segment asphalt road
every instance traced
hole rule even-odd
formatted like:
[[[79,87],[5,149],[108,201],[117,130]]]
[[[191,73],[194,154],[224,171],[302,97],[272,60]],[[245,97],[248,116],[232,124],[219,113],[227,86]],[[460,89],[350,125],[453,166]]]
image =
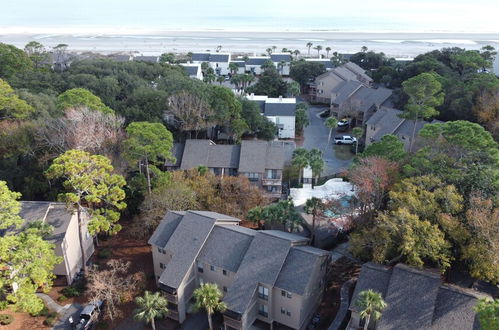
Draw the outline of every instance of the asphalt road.
[[[332,141],[328,144],[327,138],[328,140],[329,129],[324,124],[324,120],[318,115],[327,108],[324,107],[310,106],[309,111],[309,126],[304,129],[304,142],[303,147],[309,150],[313,148],[318,148],[324,152],[325,169],[321,176],[326,176],[338,173],[348,169],[348,168],[352,162],[354,156],[350,151],[350,146],[342,145],[334,145]],[[338,133],[334,129],[330,139],[332,140],[335,135],[348,135],[350,132],[345,132]]]

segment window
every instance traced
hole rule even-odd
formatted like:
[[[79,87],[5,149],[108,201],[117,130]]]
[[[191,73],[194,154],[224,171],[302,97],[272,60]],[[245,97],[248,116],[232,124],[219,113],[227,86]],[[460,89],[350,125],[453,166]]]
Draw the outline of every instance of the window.
[[[160,269],[165,269],[166,265],[160,262]]]
[[[223,286],[223,291],[226,292],[227,292],[227,287],[225,286]]]
[[[203,273],[204,272],[204,268],[202,263],[200,262],[197,263],[198,271],[199,273]]]
[[[268,179],[278,179],[278,174],[276,169],[268,169],[266,170],[267,178]]]
[[[268,306],[263,304],[259,304],[258,311],[259,314],[265,317],[268,317]]]
[[[287,316],[291,316],[291,315],[290,311],[286,311]]]
[[[292,298],[292,293],[288,292],[287,293],[287,298]]]
[[[177,311],[178,309],[178,308],[177,304],[173,303],[169,301],[168,300],[168,305],[167,305],[169,310],[173,311]]]
[[[215,266],[211,265],[210,266],[210,270],[212,271],[216,271],[215,268]]]
[[[228,271],[224,270],[222,271],[224,276],[227,276],[227,272]]]
[[[285,290],[281,290],[281,296],[285,297],[286,295],[286,291]]]
[[[283,308],[281,308],[281,314],[285,314],[286,312],[287,311]]]
[[[247,178],[248,176],[249,181],[258,181],[259,178],[258,173],[246,173]]]
[[[268,288],[267,288],[263,286],[259,285],[258,288],[258,294],[259,298],[266,300],[268,300]]]

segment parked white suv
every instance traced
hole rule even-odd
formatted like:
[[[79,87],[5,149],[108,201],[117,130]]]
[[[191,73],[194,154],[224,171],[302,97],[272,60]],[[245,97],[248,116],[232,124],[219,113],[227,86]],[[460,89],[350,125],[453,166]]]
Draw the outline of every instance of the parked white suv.
[[[341,145],[342,144],[346,144],[350,145],[356,143],[357,141],[358,140],[354,137],[348,136],[338,136],[334,138],[334,139],[335,144]]]

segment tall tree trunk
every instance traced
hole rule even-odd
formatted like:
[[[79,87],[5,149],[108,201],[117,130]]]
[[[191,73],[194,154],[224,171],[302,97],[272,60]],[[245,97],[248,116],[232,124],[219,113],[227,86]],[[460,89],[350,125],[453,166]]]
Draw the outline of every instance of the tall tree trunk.
[[[299,168],[299,175],[298,182],[298,186],[300,186],[302,177],[302,168]]]
[[[326,151],[330,143],[330,139],[332,134],[332,128],[330,128],[328,136],[328,138],[326,146],[324,150],[324,152]]]
[[[312,228],[311,241],[311,245],[313,246],[315,238],[315,222],[316,220],[315,211],[313,211],[312,218]]]
[[[151,183],[149,167],[147,154],[145,158],[146,166],[146,174],[147,180],[148,192],[150,196],[151,192]]]
[[[358,139],[356,142],[355,155],[357,155],[358,151]]]
[[[368,330],[369,323],[370,319],[370,315],[368,314],[365,319],[364,330]]]
[[[152,318],[151,323],[152,329],[155,330],[156,329],[155,324],[155,322],[154,318]]]
[[[207,314],[209,326],[209,329],[212,330],[213,330],[212,320],[211,315],[208,311]]]
[[[81,207],[78,203],[77,208],[78,230],[79,239],[80,243],[80,247],[82,256],[82,264],[83,268],[84,276],[87,274],[86,255],[86,253],[83,244],[83,232],[82,234],[83,229],[83,225],[81,217]]]

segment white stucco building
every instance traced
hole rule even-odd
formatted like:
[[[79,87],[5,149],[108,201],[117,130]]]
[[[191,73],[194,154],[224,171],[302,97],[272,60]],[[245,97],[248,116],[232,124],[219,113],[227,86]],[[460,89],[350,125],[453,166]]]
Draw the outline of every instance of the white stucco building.
[[[266,96],[258,95],[249,95],[246,99],[256,102],[260,107],[262,115],[266,116],[271,121],[278,127],[278,138],[282,139],[295,138],[295,120],[296,102],[296,98],[285,98],[281,97],[277,98],[270,98]]]
[[[194,64],[201,64],[205,62],[214,70],[217,75],[228,75],[230,71],[229,69],[229,65],[231,57],[231,53],[194,53],[192,55],[191,62]]]

